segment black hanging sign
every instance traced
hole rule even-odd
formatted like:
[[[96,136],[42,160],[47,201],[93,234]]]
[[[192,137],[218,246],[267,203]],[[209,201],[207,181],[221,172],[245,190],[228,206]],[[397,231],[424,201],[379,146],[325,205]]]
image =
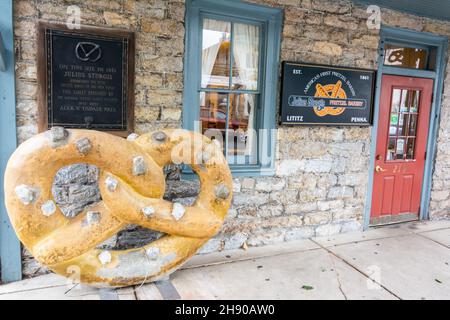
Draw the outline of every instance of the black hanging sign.
[[[363,126],[372,124],[372,111],[375,75],[375,70],[355,69],[297,63],[291,62],[283,62],[283,69],[281,111],[281,124],[304,125],[318,124],[323,125],[354,125]]]

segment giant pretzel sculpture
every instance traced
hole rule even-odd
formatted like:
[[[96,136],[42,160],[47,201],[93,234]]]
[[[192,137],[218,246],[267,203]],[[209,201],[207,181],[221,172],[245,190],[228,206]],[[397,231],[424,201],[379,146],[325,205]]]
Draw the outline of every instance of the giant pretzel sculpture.
[[[143,135],[131,141],[105,133],[87,130],[67,130],[55,127],[30,139],[19,146],[9,160],[5,174],[6,205],[11,222],[19,238],[36,259],[57,273],[68,276],[75,270],[79,270],[80,281],[98,286],[123,286],[158,280],[177,269],[220,229],[231,202],[232,182],[230,171],[219,145],[200,134],[182,130],[164,130]],[[95,165],[100,169],[99,186],[103,201],[93,206],[85,208],[84,212],[72,219],[66,218],[55,203],[51,192],[54,176],[61,167],[81,162]],[[189,207],[163,200],[165,188],[164,166],[171,163],[189,164],[198,175],[201,183],[201,190],[195,204]],[[120,251],[96,249],[98,245],[120,231],[128,224],[136,224],[168,234],[163,237],[141,248]]]

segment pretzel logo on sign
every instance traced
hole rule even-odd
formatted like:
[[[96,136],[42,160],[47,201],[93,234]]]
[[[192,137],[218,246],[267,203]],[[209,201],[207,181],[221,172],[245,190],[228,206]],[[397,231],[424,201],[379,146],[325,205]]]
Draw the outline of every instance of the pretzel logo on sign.
[[[342,83],[339,79],[336,84],[329,84],[325,85],[317,84],[316,89],[315,97],[328,98],[333,98],[346,99],[347,97],[346,93],[342,88]],[[342,114],[346,109],[343,107],[332,107],[327,106],[323,107],[314,107],[313,109],[316,115],[322,117],[326,115],[332,115],[334,116]]]
[[[176,270],[219,230],[230,205],[232,196],[232,177],[227,163],[220,147],[203,135],[183,130],[164,130],[143,135],[131,141],[102,132],[86,130],[67,130],[55,126],[49,131],[39,134],[20,145],[9,160],[5,174],[6,205],[11,222],[19,238],[36,259],[61,275],[70,276],[74,266],[79,267],[80,281],[98,286],[122,286],[154,281]],[[64,216],[54,201],[51,190],[54,176],[61,167],[77,163],[95,164],[100,170],[99,183],[102,201],[94,206],[88,207],[77,217],[70,219]],[[171,163],[188,164],[198,174],[201,185],[201,190],[194,205],[189,207],[163,200],[165,188],[164,166]],[[168,234],[144,247],[128,250],[100,250],[97,246],[124,228],[127,224],[137,224],[150,229]]]

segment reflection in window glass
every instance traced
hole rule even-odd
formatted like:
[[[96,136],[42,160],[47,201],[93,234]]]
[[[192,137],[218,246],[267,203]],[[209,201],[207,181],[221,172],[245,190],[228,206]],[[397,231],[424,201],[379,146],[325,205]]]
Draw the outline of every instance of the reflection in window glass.
[[[230,111],[229,124],[228,155],[250,155],[251,148],[255,147],[256,140],[254,138],[254,126],[255,110],[256,96],[248,94],[232,94],[230,97]]]
[[[408,135],[411,136],[416,136],[416,132],[417,128],[416,129],[417,123],[417,118],[418,116],[414,114],[412,114],[408,117],[410,117],[409,122],[409,131]]]
[[[407,134],[408,116],[408,114],[401,113],[399,116],[399,123],[398,128],[399,126],[398,132],[398,136],[406,136]]]
[[[411,99],[412,101],[410,109],[410,112],[418,112],[419,103],[420,95],[420,91],[416,90],[418,91],[412,91],[411,93],[412,97]]]
[[[399,67],[417,69],[427,69],[427,59],[428,53],[427,49],[417,48],[404,47],[388,44],[385,47],[385,55],[384,64],[388,66],[392,66]]]
[[[415,138],[408,138],[408,140],[406,152],[406,159],[412,160],[413,158],[414,160],[414,150]]]
[[[396,139],[394,138],[390,138],[389,140],[387,154],[387,160],[394,160],[395,156],[395,151]]]
[[[392,99],[392,107],[391,112],[398,112],[399,110],[400,103],[401,99],[401,89],[395,89],[393,90]]]
[[[408,105],[409,101],[408,96],[409,98],[408,91],[409,90],[402,90],[401,101],[400,108],[400,112],[407,112],[408,110]]]
[[[202,133],[211,138],[217,139],[224,147],[225,139],[225,132],[227,117],[227,103],[228,95],[226,94],[215,92],[200,92],[200,117]]]

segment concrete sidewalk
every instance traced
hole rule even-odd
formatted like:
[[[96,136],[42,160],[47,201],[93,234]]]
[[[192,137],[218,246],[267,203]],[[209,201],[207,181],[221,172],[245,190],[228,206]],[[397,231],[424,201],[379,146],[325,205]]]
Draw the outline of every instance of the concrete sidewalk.
[[[270,299],[450,299],[450,221],[427,221],[402,224],[371,229],[365,232],[352,233],[322,238],[315,238],[244,250],[236,250],[194,257],[182,269],[171,276],[170,280],[146,285],[113,290],[101,290],[81,285],[68,285],[65,279],[53,274],[0,286],[0,300],[9,299]]]

